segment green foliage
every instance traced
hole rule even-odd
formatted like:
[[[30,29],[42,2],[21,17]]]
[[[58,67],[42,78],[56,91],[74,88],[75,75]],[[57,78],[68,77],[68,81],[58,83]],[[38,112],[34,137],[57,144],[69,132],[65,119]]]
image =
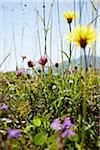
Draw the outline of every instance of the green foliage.
[[[35,145],[43,145],[44,143],[45,141],[46,143],[47,137],[44,132],[39,132],[41,133],[36,134],[34,138],[34,141]]]
[[[36,128],[37,127],[41,126],[41,119],[36,117],[35,116],[33,120],[33,124]]]
[[[23,77],[17,78],[14,72],[8,73],[0,74],[0,108],[3,102],[8,106],[8,110],[0,109],[0,143],[1,149],[6,149],[6,147],[10,147],[12,149],[17,149],[18,147],[21,149],[30,149],[35,150],[37,149],[44,150],[47,148],[51,150],[56,150],[57,146],[56,142],[57,136],[54,131],[49,127],[54,118],[58,118],[62,119],[67,116],[70,116],[71,120],[74,124],[74,132],[76,133],[74,137],[68,135],[63,141],[65,149],[81,149],[80,144],[81,146],[82,118],[83,114],[82,113],[82,101],[86,96],[87,109],[86,113],[85,130],[86,135],[84,149],[97,149],[99,146],[99,140],[98,136],[99,126],[99,84],[100,84],[99,73],[93,69],[88,70],[87,86],[87,90],[85,92],[85,75],[84,71],[77,70],[79,71],[74,70],[71,72],[67,69],[63,76],[59,71],[56,74],[56,75],[50,72],[46,73],[47,74],[38,75],[34,78],[29,78],[26,73]],[[8,139],[8,128],[16,128],[20,130],[20,138]]]

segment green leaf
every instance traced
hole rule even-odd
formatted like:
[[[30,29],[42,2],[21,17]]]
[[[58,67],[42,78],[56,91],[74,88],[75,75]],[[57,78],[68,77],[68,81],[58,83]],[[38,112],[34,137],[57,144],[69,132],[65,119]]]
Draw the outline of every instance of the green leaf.
[[[43,132],[36,134],[36,136],[34,138],[34,144],[37,145],[43,145],[46,140],[47,136],[43,133],[45,132]]]
[[[33,126],[32,125],[28,125],[27,127],[26,125],[25,131],[29,132]]]
[[[77,143],[75,143],[75,148],[76,146],[77,150],[80,150],[81,148],[81,146]]]
[[[27,133],[28,136],[31,142],[33,143],[34,141],[33,136],[34,138],[33,131],[31,131]]]
[[[35,127],[39,127],[41,124],[41,119],[36,117],[36,118],[33,119],[33,124]]]
[[[100,137],[99,135],[97,142],[97,146],[100,147]]]
[[[72,108],[68,108],[67,111],[68,113],[72,112]]]

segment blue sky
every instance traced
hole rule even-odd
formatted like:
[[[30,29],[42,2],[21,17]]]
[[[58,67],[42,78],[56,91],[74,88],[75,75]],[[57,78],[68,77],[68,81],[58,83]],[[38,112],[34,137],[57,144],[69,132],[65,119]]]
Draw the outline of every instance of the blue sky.
[[[40,56],[40,49],[38,43],[37,30],[39,30],[40,36],[41,53],[44,54],[44,34],[43,23],[40,18],[39,16],[37,20],[37,15],[35,9],[39,11],[40,14],[43,18],[43,1],[41,0],[35,1],[37,0],[12,0],[14,1],[6,0],[1,0],[0,3],[0,63],[2,62],[5,57],[8,53],[12,53],[11,54],[7,59],[0,69],[0,71],[2,70],[7,71],[11,70],[15,70],[16,63],[15,54],[15,49],[16,51],[16,55],[18,63],[19,68],[22,65],[21,60],[21,55],[26,55],[28,60],[32,59],[36,62],[37,62]],[[55,1],[52,11],[52,48],[50,45],[50,37],[51,27],[48,32],[47,43],[47,53],[50,58],[50,50],[52,53],[52,62],[60,62],[61,60],[60,43],[59,32],[58,17],[57,4],[56,0]],[[74,10],[74,0],[57,0],[59,1],[59,5],[61,32],[62,37],[63,41],[63,47],[65,52],[68,52],[68,47],[67,49],[68,44],[65,39],[65,34],[66,36],[69,31],[68,30],[68,25],[66,21],[63,17],[62,15],[64,11],[70,10]],[[91,5],[90,0],[87,0],[84,4],[83,8],[82,17],[82,24],[86,24],[90,22],[92,18],[91,11]],[[51,1],[46,0],[45,9],[46,7],[46,24],[47,24],[49,13],[50,11]],[[80,56],[80,50],[78,47],[77,50],[73,50],[73,58],[75,58]],[[97,41],[97,56],[100,56],[100,52],[99,50],[100,46],[100,42],[98,39]],[[100,33],[100,16],[98,19],[97,26],[96,30]],[[79,15],[79,8],[80,6],[78,0],[76,0],[76,11]],[[76,24],[78,24],[79,18],[79,16],[78,16],[76,20]],[[95,5],[97,8],[97,1],[95,1]],[[100,13],[100,6],[98,9],[99,15]],[[71,26],[74,27],[74,21]],[[95,11],[94,13],[94,18],[95,16]],[[66,59],[65,56],[64,59]]]

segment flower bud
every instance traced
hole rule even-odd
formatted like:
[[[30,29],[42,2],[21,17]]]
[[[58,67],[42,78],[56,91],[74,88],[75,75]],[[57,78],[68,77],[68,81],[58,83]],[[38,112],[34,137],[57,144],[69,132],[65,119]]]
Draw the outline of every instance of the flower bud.
[[[28,61],[27,65],[28,63],[28,67],[32,68],[34,65],[33,61],[29,60],[31,61]]]
[[[22,69],[18,70],[17,69],[16,74],[17,78],[24,75],[24,70]]]
[[[41,56],[39,60],[39,64],[44,66],[47,62],[48,61],[46,56]]]

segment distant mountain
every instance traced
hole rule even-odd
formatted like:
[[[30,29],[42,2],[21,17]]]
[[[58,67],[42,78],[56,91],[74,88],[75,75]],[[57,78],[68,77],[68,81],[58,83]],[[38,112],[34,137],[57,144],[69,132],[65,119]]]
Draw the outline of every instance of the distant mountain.
[[[86,55],[88,65],[94,66],[94,57],[92,56],[93,57],[87,56]],[[71,61],[73,66],[77,65],[80,66],[80,57],[76,59],[72,59],[72,61]],[[96,66],[97,68],[100,67],[100,57],[96,57]],[[82,56],[82,66],[85,67],[85,63],[84,56]],[[67,67],[68,65],[68,61],[64,61],[64,67]]]

